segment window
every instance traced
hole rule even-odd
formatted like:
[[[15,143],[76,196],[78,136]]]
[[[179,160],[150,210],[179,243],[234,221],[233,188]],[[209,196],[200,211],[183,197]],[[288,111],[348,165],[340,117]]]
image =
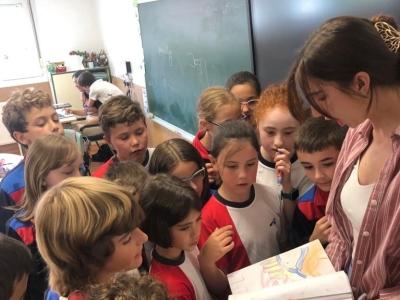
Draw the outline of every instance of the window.
[[[42,75],[42,71],[40,65],[39,52],[37,46],[37,39],[29,0],[0,0],[0,81],[37,77]]]

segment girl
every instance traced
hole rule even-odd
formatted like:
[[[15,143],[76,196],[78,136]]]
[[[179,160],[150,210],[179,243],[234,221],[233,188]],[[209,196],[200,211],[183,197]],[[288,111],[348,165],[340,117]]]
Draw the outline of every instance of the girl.
[[[218,174],[216,173],[210,160],[209,154],[214,136],[217,128],[226,121],[239,119],[241,114],[240,109],[240,105],[236,98],[222,87],[210,87],[203,92],[200,97],[197,108],[199,123],[199,131],[197,132],[193,141],[193,145],[197,149],[203,160],[206,166],[209,178],[211,184],[215,183],[214,189],[218,185],[219,181]]]
[[[221,177],[222,183],[218,190],[216,195],[213,195],[202,210],[202,228],[199,242],[200,248],[204,245],[209,236],[217,229],[230,224],[233,229],[233,250],[228,253],[217,262],[218,272],[209,272],[212,261],[208,261],[200,256],[200,262],[205,279],[210,286],[220,293],[226,292],[228,285],[226,274],[235,271],[279,253],[279,244],[281,224],[281,208],[276,205],[278,197],[271,188],[256,183],[258,160],[258,142],[253,128],[245,121],[231,121],[226,123],[220,129],[215,138],[212,153],[216,159],[215,166]]]
[[[295,201],[299,196],[304,194],[312,185],[306,176],[303,167],[297,158],[294,145],[299,123],[292,115],[288,109],[287,90],[286,85],[269,85],[263,92],[254,114],[261,145],[259,152],[259,163],[257,177],[257,182],[263,185],[269,186],[275,190],[276,194],[287,200]],[[290,210],[286,212],[288,220],[292,220],[292,214],[296,204],[293,202]]]
[[[399,231],[400,205],[400,176],[399,172],[400,154],[400,52],[400,32],[395,30],[395,21],[377,17],[373,22],[366,19],[354,17],[337,17],[326,22],[309,38],[299,56],[291,73],[289,83],[291,109],[297,117],[302,110],[304,100],[320,113],[350,127],[340,153],[331,187],[328,203],[327,214],[332,223],[330,242],[326,250],[336,270],[347,270],[355,297],[365,294],[367,299],[394,299],[400,296],[400,266],[398,262],[400,239]]]
[[[258,102],[261,93],[261,89],[259,81],[257,77],[253,73],[246,71],[242,71],[232,75],[227,81],[225,85],[226,89],[229,91],[240,101],[242,116],[243,119],[253,122],[252,118],[253,112]]]
[[[165,173],[175,176],[192,187],[201,199],[203,204],[209,199],[210,195],[207,172],[203,160],[193,145],[182,139],[177,138],[168,140],[158,145],[154,151],[149,164],[149,170],[150,174]]]
[[[145,186],[140,202],[147,216],[143,224],[144,231],[149,235],[149,239],[155,244],[150,270],[150,275],[165,284],[171,297],[175,297],[179,299],[211,299],[210,295],[201,275],[197,258],[199,254],[197,247],[201,224],[201,202],[196,192],[178,179],[165,174],[158,174]],[[213,235],[212,240],[205,248],[208,253],[203,253],[213,264],[220,257],[214,257],[229,251],[231,240],[229,236],[231,227],[220,228],[226,235],[226,241],[217,236]]]
[[[43,295],[47,287],[47,273],[42,258],[38,252],[35,237],[35,207],[42,194],[48,189],[55,185],[66,178],[74,176],[80,176],[80,167],[82,164],[82,159],[81,155],[73,141],[63,136],[53,135],[36,139],[30,147],[26,156],[25,167],[25,192],[21,206],[7,224],[7,234],[12,237],[22,241],[31,251],[35,264],[34,269],[29,277],[27,295],[26,299],[43,299]]]
[[[115,183],[102,179],[90,177],[68,178],[47,192],[38,203],[35,220],[38,248],[49,269],[49,283],[51,288],[62,296],[72,300],[81,300],[86,299],[86,294],[91,284],[105,283],[112,279],[115,273],[130,270],[136,268],[142,263],[142,245],[148,238],[137,226],[142,221],[143,213],[132,193]]]

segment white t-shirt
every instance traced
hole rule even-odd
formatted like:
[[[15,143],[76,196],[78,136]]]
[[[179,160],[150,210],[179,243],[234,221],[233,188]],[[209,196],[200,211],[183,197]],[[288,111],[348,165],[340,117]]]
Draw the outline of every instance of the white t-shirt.
[[[355,251],[357,244],[360,230],[373,188],[375,184],[363,185],[360,184],[358,179],[359,161],[355,164],[350,176],[344,185],[340,196],[343,209],[346,215],[350,221],[352,225],[353,233],[353,246],[352,257],[354,257]]]
[[[111,83],[100,79],[94,82],[90,87],[89,94],[89,99],[96,100],[98,100],[103,103],[109,99],[110,97],[120,95],[124,95],[124,94],[118,87]]]

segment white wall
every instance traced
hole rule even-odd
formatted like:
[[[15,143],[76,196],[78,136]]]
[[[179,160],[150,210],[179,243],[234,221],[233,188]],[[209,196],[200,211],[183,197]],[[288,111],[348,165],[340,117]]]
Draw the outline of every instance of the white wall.
[[[70,50],[77,50],[98,51],[104,48],[96,6],[96,0],[32,0],[32,7],[36,22],[38,36],[42,57],[44,61],[56,61],[65,60],[68,56]],[[117,1],[109,1],[114,3]]]
[[[132,0],[95,0],[97,4],[98,15],[100,22],[100,29],[104,46],[110,62],[112,74],[119,77],[126,73],[125,61],[130,61],[131,63],[134,83],[145,87],[143,56],[143,52],[140,34],[140,30],[138,18],[138,11]]]

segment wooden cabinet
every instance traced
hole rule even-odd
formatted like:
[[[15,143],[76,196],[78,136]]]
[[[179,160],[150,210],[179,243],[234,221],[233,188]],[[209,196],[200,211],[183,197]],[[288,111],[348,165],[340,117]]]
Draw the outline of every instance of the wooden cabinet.
[[[79,91],[75,86],[72,79],[72,76],[75,71],[68,71],[70,72],[56,73],[50,73],[50,84],[53,98],[55,103],[70,103],[73,109],[82,109],[81,95]],[[102,79],[111,82],[111,76],[109,67],[95,67],[97,68],[86,69],[95,75],[96,79]]]

